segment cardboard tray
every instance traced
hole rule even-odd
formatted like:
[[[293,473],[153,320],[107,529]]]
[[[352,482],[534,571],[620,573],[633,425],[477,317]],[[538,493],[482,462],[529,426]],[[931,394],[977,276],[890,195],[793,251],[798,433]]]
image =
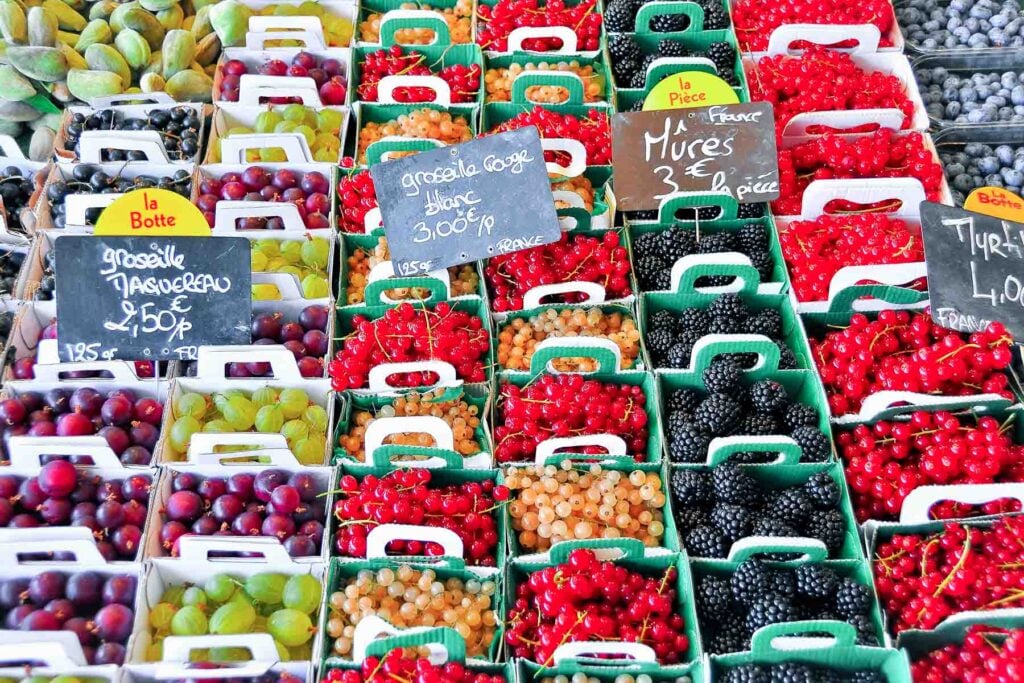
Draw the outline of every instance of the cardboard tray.
[[[352,55],[349,48],[327,48],[320,45],[308,45],[302,48],[263,47],[264,40],[279,40],[285,34],[275,31],[260,32],[248,31],[246,35],[246,47],[229,47],[224,49],[219,59],[213,81],[214,102],[219,106],[226,104],[247,107],[257,107],[268,104],[262,99],[278,97],[300,97],[303,105],[320,108],[327,106],[320,98],[318,88],[312,77],[272,76],[259,74],[258,68],[270,60],[278,59],[288,63],[300,52],[313,54],[319,62],[326,59],[337,59],[342,65],[346,83],[351,84]],[[241,76],[237,103],[222,98],[224,63],[233,60],[242,61],[248,68],[248,73]],[[346,97],[346,105],[351,99],[350,89]],[[301,32],[288,32],[295,36]]]
[[[951,126],[938,131],[933,138],[937,154],[954,154],[962,151],[967,144],[974,143],[980,143],[995,146],[1006,144],[1017,146],[1024,140],[1024,124],[1015,124],[987,125],[961,125]],[[954,186],[955,179],[947,176],[946,180],[950,187],[950,203],[955,206],[961,207],[969,191],[965,193]],[[945,171],[949,164],[943,164]]]
[[[507,38],[507,50],[503,51],[489,50],[486,46],[482,46],[485,54],[488,58],[514,53],[541,54],[548,56],[568,55],[583,56],[591,58],[599,56],[605,44],[605,29],[602,22],[599,50],[590,51],[580,51],[577,44],[578,40],[572,27],[564,26],[556,26],[520,27],[512,31]],[[522,49],[522,42],[532,38],[562,38],[562,47],[558,49],[544,52],[530,52]],[[488,23],[482,20],[476,11],[476,22],[474,36]],[[485,5],[492,7],[497,4],[498,0],[477,0],[477,5]],[[581,0],[568,0],[564,6],[571,7],[581,4]],[[595,1],[595,5],[592,12],[601,12],[600,4]]]
[[[949,74],[961,77],[969,77],[975,73],[1015,71],[1024,57],[1024,48],[997,48],[999,49],[922,51],[921,56],[914,57],[911,63],[914,71],[943,67]],[[983,128],[1012,128],[1021,124],[995,122],[983,124],[974,124],[967,122],[958,122],[928,114],[932,128],[941,130],[952,127]]]
[[[484,99],[487,103],[508,102],[528,106],[535,103],[545,106],[549,103],[537,103],[527,97],[528,88],[536,86],[557,86],[565,90],[566,98],[558,103],[594,106],[611,105],[613,96],[614,88],[610,70],[605,59],[576,56],[565,58],[553,58],[542,53],[520,53],[490,57],[487,61],[487,69],[508,69],[511,65],[534,66],[538,68],[524,70],[513,81],[509,100]],[[580,76],[570,71],[565,71],[541,67],[574,63],[582,67],[592,67],[594,73],[592,77],[601,87],[602,93],[598,98],[586,102],[585,85]]]
[[[364,152],[360,153],[358,148],[361,133],[366,123],[371,122],[382,124],[419,110],[430,109],[448,113],[449,108],[430,103],[406,104],[388,104],[356,102],[353,106],[356,118],[356,135],[355,148],[352,154],[359,166],[366,167],[389,159],[391,154],[398,152],[419,152],[446,145],[442,142],[431,139],[395,137],[382,138],[370,144]],[[451,111],[452,118],[464,118],[473,137],[478,137],[480,107],[471,107],[464,111]]]
[[[281,31],[280,35],[273,36],[277,40],[294,40],[303,42],[312,41],[321,46],[326,43],[322,23],[317,16],[300,14],[307,0],[242,0],[241,4],[251,9],[259,11],[274,7],[271,14],[250,17],[248,27],[249,31]],[[324,14],[334,19],[347,19],[355,24],[357,16],[356,2],[352,0],[318,0],[316,4],[321,8]],[[295,14],[283,14],[281,7],[295,8]],[[231,45],[226,47],[235,48],[243,45]],[[339,45],[335,47],[347,47],[347,45]]]
[[[246,149],[277,146],[285,152],[287,164],[292,165],[317,163],[304,137],[300,133],[232,134],[232,129],[244,127],[254,130],[258,115],[265,111],[282,109],[285,105],[248,106],[235,103],[222,103],[217,106],[210,120],[209,137],[203,164],[208,165],[229,160],[229,163],[247,164],[245,155]],[[339,111],[343,115],[339,136],[341,143],[337,163],[343,156],[344,146],[351,117],[351,109],[347,106],[319,107],[319,108]]]
[[[8,225],[5,213],[0,211],[0,244],[27,245],[32,234],[34,234],[38,217],[37,211],[44,184],[50,173],[50,162],[34,162],[27,158],[14,139],[6,135],[0,135],[0,172],[14,166],[22,176],[33,178],[34,190],[21,214],[23,232],[16,231]]]
[[[0,677],[20,681],[29,676],[49,677],[66,676],[70,680],[78,680],[71,677],[87,677],[91,682],[118,683],[121,679],[119,666],[113,665],[88,665],[76,637],[67,631],[41,632],[2,631],[2,636],[5,642],[0,645]],[[39,664],[28,666],[22,664],[27,658]],[[26,652],[33,653],[26,656]]]
[[[880,45],[882,37],[876,26],[870,24],[866,25],[848,24],[837,25],[831,24],[784,24],[775,28],[769,36],[769,46],[776,45],[776,50],[787,50],[791,44],[799,40],[807,40],[808,33],[822,35],[829,44],[837,42],[853,33],[858,41],[866,41],[870,44],[876,44],[878,52],[904,53],[904,39],[894,14],[892,24],[885,37],[892,45],[884,47]],[[832,39],[829,35],[840,35],[838,39]],[[728,1],[731,6],[736,3]],[[752,54],[749,50],[744,54]]]
[[[444,107],[454,114],[468,115],[483,102],[485,89],[483,76],[484,70],[483,57],[479,47],[472,44],[453,44],[398,46],[404,56],[416,53],[422,56],[424,65],[436,73],[443,69],[458,65],[469,67],[475,65],[480,68],[480,88],[471,102],[452,103],[450,85],[439,76],[413,76],[406,74],[383,77],[378,84],[378,105],[401,104],[405,106],[416,106],[411,103],[398,103],[393,96],[392,89],[400,87],[421,87],[433,89],[435,99],[431,103]],[[379,51],[386,51],[394,48],[393,37],[385,36],[380,46],[355,47],[352,58],[352,72],[350,94],[350,102],[364,102],[358,90],[362,77],[362,66],[368,56]]]
[[[456,0],[433,0],[429,3],[430,9],[403,9],[404,0],[365,0],[359,4],[359,11],[356,20],[356,42],[359,47],[380,46],[384,40],[393,45],[395,31],[406,29],[430,28],[434,31],[433,45],[448,45],[453,43],[446,21],[441,15],[442,10],[451,9],[457,5]],[[369,19],[370,14],[381,14],[378,41],[374,42],[362,40],[359,25]],[[474,41],[477,18],[475,12],[469,17],[471,25],[469,41]]]

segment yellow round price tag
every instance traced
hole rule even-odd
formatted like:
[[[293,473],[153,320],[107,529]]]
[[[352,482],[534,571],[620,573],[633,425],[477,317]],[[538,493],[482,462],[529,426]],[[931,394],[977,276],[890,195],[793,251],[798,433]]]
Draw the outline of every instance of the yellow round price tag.
[[[186,198],[170,190],[150,188],[128,192],[108,206],[101,214],[93,233],[97,235],[146,236],[210,236],[211,229],[201,211]]]
[[[643,111],[691,108],[715,105],[739,103],[739,99],[734,89],[720,77],[705,72],[689,71],[672,75],[655,85],[644,100]]]
[[[964,204],[964,209],[1014,222],[1024,223],[1024,199],[1020,196],[1003,188],[991,186],[987,186],[976,189],[969,194]]]

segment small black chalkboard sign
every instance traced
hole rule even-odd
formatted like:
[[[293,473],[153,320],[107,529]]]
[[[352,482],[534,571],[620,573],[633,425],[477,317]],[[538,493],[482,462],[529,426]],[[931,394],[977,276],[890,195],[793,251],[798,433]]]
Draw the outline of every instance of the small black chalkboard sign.
[[[561,233],[538,131],[532,126],[373,165],[371,172],[396,275],[410,276],[557,241]]]
[[[770,201],[779,197],[779,177],[772,106],[767,103],[745,103],[684,109],[663,110],[618,114],[612,117],[613,173],[615,194],[619,208],[628,211],[657,209],[665,198],[680,192],[727,192],[741,203]]]
[[[195,359],[198,345],[250,344],[251,297],[250,242],[244,237],[127,237],[66,235],[54,241],[57,290],[58,348],[61,361],[86,361],[112,359],[149,360]]]
[[[932,317],[942,326],[964,332],[982,331],[990,322],[999,321],[1018,339],[1024,334],[1024,225],[932,202],[921,202],[921,216]]]

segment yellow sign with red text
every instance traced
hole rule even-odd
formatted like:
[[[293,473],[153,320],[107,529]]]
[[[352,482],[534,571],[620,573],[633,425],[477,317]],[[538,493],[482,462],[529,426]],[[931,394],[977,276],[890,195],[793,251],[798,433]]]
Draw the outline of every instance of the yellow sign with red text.
[[[964,209],[1014,222],[1024,223],[1024,198],[1006,189],[992,186],[987,186],[976,189],[969,194],[964,204]]]
[[[95,227],[94,235],[140,236],[210,236],[211,229],[201,211],[186,198],[170,190],[150,188],[131,191],[118,198],[103,211]]]
[[[734,89],[720,77],[705,72],[687,71],[667,77],[654,86],[644,100],[643,111],[690,108],[724,104],[738,104],[739,99]]]

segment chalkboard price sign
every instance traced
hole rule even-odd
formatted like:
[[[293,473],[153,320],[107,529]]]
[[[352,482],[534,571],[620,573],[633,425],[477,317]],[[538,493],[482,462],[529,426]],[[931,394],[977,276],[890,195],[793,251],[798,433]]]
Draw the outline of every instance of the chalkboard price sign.
[[[771,201],[779,196],[779,178],[772,107],[767,102],[738,104],[620,114],[612,117],[612,134],[615,193],[619,208],[627,211],[657,209],[664,198],[682,192],[727,192],[741,203]]]
[[[964,332],[982,331],[990,322],[999,321],[1018,339],[1024,334],[1024,225],[932,202],[922,202],[921,207],[922,234],[925,248],[930,301],[933,318],[942,326]]]
[[[396,275],[410,276],[557,241],[561,233],[538,131],[533,126],[375,164],[370,168]]]
[[[250,340],[251,295],[250,242],[242,237],[122,237],[65,235],[54,241],[57,290],[58,346],[60,360],[76,362],[108,359],[149,360],[176,360],[195,359],[198,345],[248,344]]]

